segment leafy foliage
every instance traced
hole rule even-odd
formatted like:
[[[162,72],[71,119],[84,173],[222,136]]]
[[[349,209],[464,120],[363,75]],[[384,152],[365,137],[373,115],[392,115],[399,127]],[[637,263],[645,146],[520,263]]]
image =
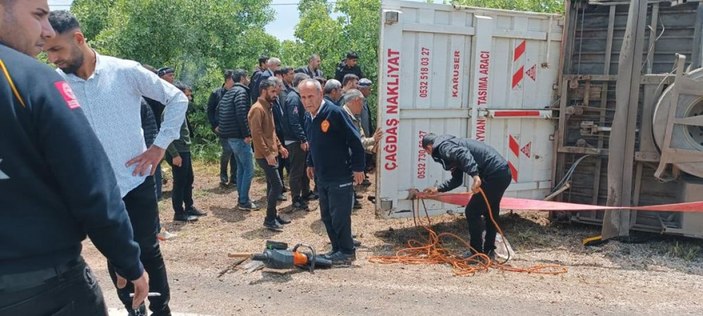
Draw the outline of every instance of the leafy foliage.
[[[222,70],[230,68],[252,69],[255,65],[257,57],[263,53],[280,52],[279,40],[264,31],[264,26],[274,19],[274,12],[269,6],[272,0],[194,0],[74,0],[71,10],[81,22],[83,31],[93,47],[102,53],[138,61],[155,67],[170,66],[176,69],[178,79],[194,88],[196,111],[190,115],[191,122],[195,127],[194,151],[198,157],[213,158],[219,148],[216,137],[210,130],[204,110],[211,91],[223,83]]]
[[[452,4],[480,7],[514,10],[539,12],[550,13],[564,13],[564,0],[453,0]]]

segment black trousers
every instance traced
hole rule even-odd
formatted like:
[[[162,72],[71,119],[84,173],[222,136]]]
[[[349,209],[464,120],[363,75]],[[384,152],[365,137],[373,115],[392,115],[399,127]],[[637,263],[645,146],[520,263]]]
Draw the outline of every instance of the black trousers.
[[[351,180],[341,181],[324,181],[320,180],[317,184],[319,195],[319,202],[321,213],[321,219],[324,224],[332,246],[332,252],[340,251],[346,254],[354,254],[355,252],[351,228],[351,213],[354,200],[353,184]]]
[[[310,181],[305,174],[306,170],[306,165],[307,153],[300,148],[300,142],[295,142],[286,146],[289,153],[288,161],[289,163],[289,178],[290,190],[292,198],[297,198],[309,194],[310,190]]]
[[[236,183],[236,161],[232,150],[226,138],[219,138],[222,149],[222,153],[220,157],[220,183],[228,183],[229,180],[233,183]],[[229,165],[230,171],[228,176],[227,170]]]
[[[278,164],[275,166],[270,166],[266,160],[267,159],[255,159],[263,171],[265,175],[267,183],[267,210],[266,214],[265,221],[270,223],[276,220],[277,214],[277,204],[278,198],[282,191],[283,184],[278,172]]]
[[[21,290],[11,290],[12,284],[2,284],[9,289],[0,289],[0,315],[20,315],[24,316],[45,315],[65,316],[72,315],[107,315],[107,310],[101,290],[94,275],[83,259],[79,258],[56,276],[33,285],[24,283]]]
[[[158,207],[154,190],[154,179],[149,175],[141,185],[131,191],[123,198],[134,233],[134,240],[139,244],[141,251],[140,259],[149,277],[149,286],[150,292],[159,292],[162,296],[154,297],[149,297],[150,309],[155,316],[172,314],[168,305],[170,298],[170,291],[165,264],[159,246],[156,236],[158,232]],[[131,311],[132,300],[128,295],[134,291],[130,281],[124,289],[117,289],[118,296],[127,309]],[[114,268],[108,261],[108,269],[114,285],[116,281]]]
[[[480,252],[487,253],[494,249],[497,230],[488,213],[488,209],[482,194],[478,193],[472,196],[464,211],[469,225],[470,243],[471,247]],[[510,169],[506,169],[481,179],[482,184],[481,187],[485,193],[492,211],[493,217],[498,223],[500,207],[500,201],[504,193],[510,184],[512,180]],[[484,230],[486,231],[485,240],[482,235]]]
[[[172,165],[171,163],[173,178],[172,205],[173,209],[176,214],[182,214],[191,209],[194,203],[192,195],[193,191],[194,175],[192,165],[192,160],[190,152],[179,152],[182,162],[180,167]]]

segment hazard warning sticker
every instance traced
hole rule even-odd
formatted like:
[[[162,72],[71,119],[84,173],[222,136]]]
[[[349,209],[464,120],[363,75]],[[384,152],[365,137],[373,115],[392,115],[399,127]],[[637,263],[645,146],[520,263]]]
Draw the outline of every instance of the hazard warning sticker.
[[[75,109],[80,107],[80,105],[68,83],[64,81],[58,81],[60,82],[55,82],[55,86],[62,96],[66,102],[69,109]]]

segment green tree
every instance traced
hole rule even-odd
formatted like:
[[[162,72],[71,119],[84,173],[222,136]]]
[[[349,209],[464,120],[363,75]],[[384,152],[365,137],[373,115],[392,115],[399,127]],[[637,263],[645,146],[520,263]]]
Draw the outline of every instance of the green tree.
[[[564,0],[455,0],[450,2],[453,4],[477,7],[481,7],[514,10],[539,12],[550,13],[564,13]]]
[[[81,22],[83,31],[93,47],[101,53],[134,60],[157,67],[170,66],[176,69],[178,79],[194,87],[195,111],[190,117],[195,130],[194,154],[215,159],[217,150],[216,137],[210,130],[203,111],[211,90],[222,85],[222,70],[228,68],[252,69],[261,53],[277,52],[281,50],[279,40],[265,32],[263,27],[274,19],[274,12],[270,7],[271,0],[194,0],[76,0],[71,9]]]

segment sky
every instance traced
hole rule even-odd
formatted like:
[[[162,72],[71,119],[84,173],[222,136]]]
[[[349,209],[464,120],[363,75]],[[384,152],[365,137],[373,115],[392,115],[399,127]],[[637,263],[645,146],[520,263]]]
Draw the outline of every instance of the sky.
[[[299,0],[272,0],[272,6],[276,12],[276,19],[266,26],[266,31],[280,40],[294,40],[294,28],[299,19],[297,7]],[[73,0],[48,0],[51,9],[54,10],[69,9]],[[426,0],[411,0],[409,1],[424,2]],[[435,0],[435,2],[440,2],[442,1]]]

